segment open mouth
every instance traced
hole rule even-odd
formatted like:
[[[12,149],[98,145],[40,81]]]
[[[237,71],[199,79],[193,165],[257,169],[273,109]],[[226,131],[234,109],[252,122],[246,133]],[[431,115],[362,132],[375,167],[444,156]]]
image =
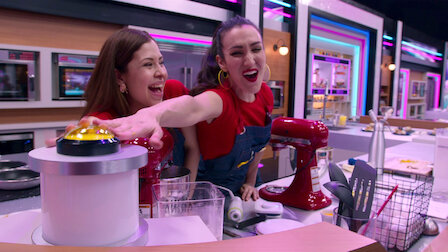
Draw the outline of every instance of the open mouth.
[[[163,91],[163,85],[152,85],[154,86],[149,86],[148,88],[151,92],[156,93],[162,93]]]
[[[245,77],[248,81],[253,82],[257,80],[258,74],[258,70],[254,69],[250,69],[252,70],[248,70],[244,72],[243,73],[244,79]]]

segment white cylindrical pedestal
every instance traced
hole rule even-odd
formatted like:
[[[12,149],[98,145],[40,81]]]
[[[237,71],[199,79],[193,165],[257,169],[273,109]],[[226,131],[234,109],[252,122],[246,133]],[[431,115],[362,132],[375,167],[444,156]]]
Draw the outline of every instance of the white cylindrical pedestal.
[[[91,157],[75,157],[57,154],[55,148],[43,148],[30,151],[30,163],[31,169],[41,172],[42,225],[42,236],[45,241],[55,245],[82,246],[119,246],[127,242],[137,231],[139,227],[138,182],[138,169],[147,163],[147,150],[141,146],[123,146],[119,152],[114,154]]]

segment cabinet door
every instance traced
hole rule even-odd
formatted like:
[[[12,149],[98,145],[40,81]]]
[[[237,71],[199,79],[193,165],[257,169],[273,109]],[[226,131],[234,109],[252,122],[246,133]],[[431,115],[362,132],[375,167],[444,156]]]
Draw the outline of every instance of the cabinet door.
[[[194,54],[188,54],[186,58],[187,65],[188,69],[187,79],[187,83],[185,83],[186,87],[191,90],[196,84],[197,86],[197,76],[199,72],[201,69],[202,64],[202,60],[204,57],[204,55]]]
[[[186,58],[185,54],[182,53],[172,52],[163,51],[162,54],[164,58],[165,67],[166,67],[168,74],[168,79],[175,79],[181,82],[186,86],[187,76],[185,72],[186,72]]]

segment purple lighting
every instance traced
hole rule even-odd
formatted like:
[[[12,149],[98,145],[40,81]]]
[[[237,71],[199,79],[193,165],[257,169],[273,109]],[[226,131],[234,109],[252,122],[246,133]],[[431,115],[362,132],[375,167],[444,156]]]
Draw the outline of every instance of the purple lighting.
[[[183,42],[192,43],[202,44],[206,45],[210,45],[213,43],[210,41],[201,40],[193,39],[183,38],[171,36],[155,34],[150,34],[153,38],[158,39],[156,38],[161,39],[170,40]]]
[[[388,46],[393,46],[393,43],[387,42],[388,41],[383,41],[383,45]]]
[[[237,0],[225,0],[225,1],[233,3],[237,3]]]
[[[406,119],[407,113],[407,106],[408,94],[409,86],[410,70],[408,69],[399,69],[401,70],[399,71],[404,73],[404,80],[405,82],[403,84],[402,105],[402,109],[401,107],[402,113],[402,118],[405,119]]]
[[[285,16],[285,17],[289,18],[293,17],[289,14],[285,13],[281,11],[279,11],[272,9],[268,9],[270,8],[263,7],[263,10],[266,11],[279,15]]]
[[[365,40],[357,37],[353,36],[340,32],[332,30],[322,27],[315,25],[311,25],[311,28],[334,34],[338,36],[344,37],[355,40],[361,43],[361,49],[360,70],[360,77],[361,79],[364,74],[364,65],[365,65],[364,61],[365,44]],[[353,85],[358,85],[358,103],[357,106],[358,106],[357,111],[362,111],[363,103],[361,102],[363,99],[362,94],[363,96],[363,89],[367,88],[362,86],[364,85],[359,85],[360,80],[358,78],[358,83],[353,83]]]
[[[442,59],[442,58],[429,54],[423,52],[409,47],[403,46],[402,45],[402,50],[405,51],[412,53],[417,54],[425,58],[427,58],[431,59],[429,60],[434,62],[436,60],[441,61]]]

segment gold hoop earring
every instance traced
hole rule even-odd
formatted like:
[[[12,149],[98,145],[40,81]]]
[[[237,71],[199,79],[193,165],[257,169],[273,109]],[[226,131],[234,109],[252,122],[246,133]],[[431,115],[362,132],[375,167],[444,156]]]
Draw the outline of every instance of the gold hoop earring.
[[[267,72],[267,77],[266,75],[266,71],[264,72],[263,81],[267,82],[268,81],[270,80],[271,76],[271,71],[269,65],[266,64]]]
[[[220,71],[218,73],[218,81],[221,87],[222,86],[224,88],[225,88],[222,83],[221,79],[221,75],[225,78],[223,79],[227,79],[229,76],[230,75],[226,72],[224,72],[221,68]]]

